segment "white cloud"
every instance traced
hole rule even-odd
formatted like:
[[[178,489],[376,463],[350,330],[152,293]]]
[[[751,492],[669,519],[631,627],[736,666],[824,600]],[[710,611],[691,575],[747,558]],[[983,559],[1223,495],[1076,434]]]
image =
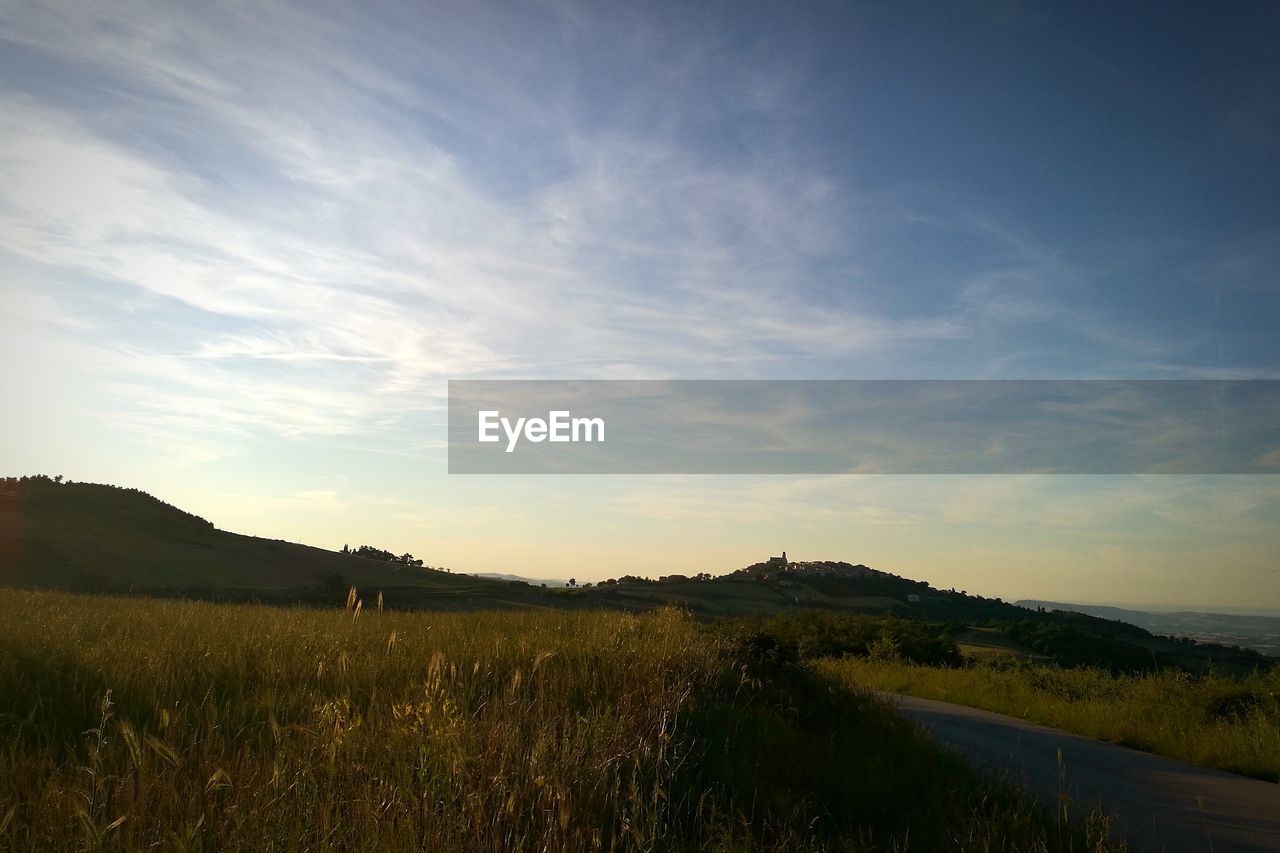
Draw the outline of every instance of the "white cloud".
[[[558,93],[529,93],[501,75],[529,58],[472,65],[438,34],[402,76],[358,50],[341,24],[282,5],[265,6],[252,22],[237,11],[210,7],[204,14],[128,3],[101,14],[50,4],[2,19],[4,37],[41,52],[53,66],[87,68],[102,78],[100,104],[57,91],[2,95],[0,250],[46,265],[60,308],[72,322],[107,322],[86,342],[106,349],[96,368],[136,387],[162,383],[166,393],[121,400],[120,426],[202,419],[205,429],[331,434],[366,429],[439,404],[445,378],[472,375],[746,375],[960,336],[961,326],[948,317],[887,318],[811,304],[795,290],[813,259],[840,251],[847,206],[822,172],[803,163],[747,161],[710,167],[663,130],[630,125],[588,134],[564,119]],[[476,139],[502,129],[493,116],[544,132],[531,141],[566,167],[508,198],[494,190],[492,168],[444,151],[426,125],[397,114],[396,107],[421,109]],[[103,282],[134,289],[129,310],[91,297]],[[270,52],[271,32],[292,33]],[[470,98],[449,97],[460,86]]]

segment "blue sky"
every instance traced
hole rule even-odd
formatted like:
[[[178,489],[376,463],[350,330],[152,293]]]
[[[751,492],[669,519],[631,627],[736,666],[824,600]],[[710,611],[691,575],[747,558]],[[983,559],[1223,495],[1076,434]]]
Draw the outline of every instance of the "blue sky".
[[[4,396],[22,416],[0,422],[0,468],[140,486],[229,528],[334,546],[362,540],[466,569],[603,577],[644,568],[728,570],[785,545],[799,556],[847,558],[989,593],[1152,601],[1162,595],[1227,603],[1275,599],[1280,493],[1272,478],[958,479],[523,479],[471,482],[444,474],[444,402],[448,378],[1276,378],[1280,282],[1280,15],[1271,4],[1172,4],[1123,11],[1012,4],[187,4],[9,3],[0,6],[0,280]],[[1069,578],[1061,544],[1090,549],[1097,577]],[[1214,575],[1187,556],[1188,529]]]

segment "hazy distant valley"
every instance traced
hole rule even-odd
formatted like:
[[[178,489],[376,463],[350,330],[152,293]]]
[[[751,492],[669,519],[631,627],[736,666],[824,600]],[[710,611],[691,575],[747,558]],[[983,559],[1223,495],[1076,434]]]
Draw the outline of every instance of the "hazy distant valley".
[[[1193,611],[1157,612],[1134,610],[1110,606],[1067,603],[1038,600],[1023,600],[1016,603],[1023,607],[1069,610],[1136,625],[1156,634],[1179,637],[1189,637],[1197,641],[1250,648],[1271,656],[1280,655],[1280,617],[1257,615],[1227,614]]]

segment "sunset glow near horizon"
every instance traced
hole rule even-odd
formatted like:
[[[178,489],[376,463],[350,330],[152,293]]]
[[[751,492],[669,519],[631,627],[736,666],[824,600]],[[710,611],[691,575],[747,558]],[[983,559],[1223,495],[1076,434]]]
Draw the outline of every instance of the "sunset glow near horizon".
[[[1047,5],[715,6],[680,4],[206,4],[23,2],[0,5],[0,345],[0,475],[45,473],[140,488],[229,530],[335,548],[368,543],[459,570],[591,581],[625,574],[724,573],[786,549],[794,559],[839,559],[994,597],[1280,610],[1280,476],[1159,475],[449,476],[446,465],[448,379],[1280,379],[1280,16],[1266,4],[1169,4],[1156,16],[1122,8],[1084,16]]]

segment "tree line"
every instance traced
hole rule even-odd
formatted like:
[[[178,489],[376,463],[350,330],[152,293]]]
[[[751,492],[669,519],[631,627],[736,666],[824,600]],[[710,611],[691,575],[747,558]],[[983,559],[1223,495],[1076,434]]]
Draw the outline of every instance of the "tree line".
[[[407,552],[398,556],[393,552],[368,545],[361,545],[354,549],[344,544],[341,554],[384,562],[417,567],[423,567],[439,571],[452,572],[447,568],[442,566],[438,567],[424,566],[424,561]]]

